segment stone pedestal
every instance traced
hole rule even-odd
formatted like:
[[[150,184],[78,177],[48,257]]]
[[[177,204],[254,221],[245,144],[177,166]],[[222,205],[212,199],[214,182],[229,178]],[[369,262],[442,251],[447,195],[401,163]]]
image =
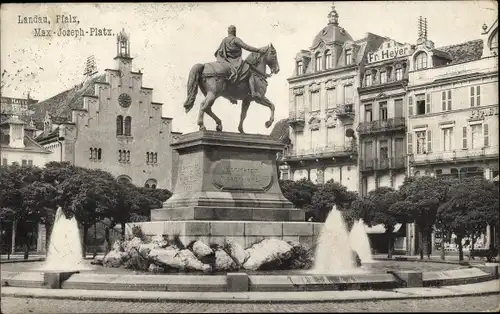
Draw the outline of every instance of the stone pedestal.
[[[151,221],[182,220],[270,221],[304,221],[304,214],[302,210],[294,209],[292,203],[285,198],[280,190],[276,158],[276,154],[282,151],[283,145],[268,136],[208,131],[201,131],[182,135],[178,141],[171,146],[179,153],[179,161],[177,167],[177,175],[172,197],[164,203],[163,208],[151,210]]]
[[[151,210],[151,222],[127,224],[126,234],[130,234],[133,226],[139,225],[146,236],[163,235],[179,235],[182,242],[186,244],[193,240],[200,240],[207,244],[217,243],[222,245],[226,239],[231,239],[246,248],[266,238],[276,238],[288,241],[298,241],[310,247],[314,245],[322,224],[305,222],[305,214],[302,210],[293,208],[292,204],[283,195],[279,186],[278,172],[276,159],[277,153],[282,151],[283,145],[268,136],[260,135],[207,131],[200,131],[181,136],[178,142],[171,145],[179,154],[176,179],[172,197],[163,204],[163,208]]]

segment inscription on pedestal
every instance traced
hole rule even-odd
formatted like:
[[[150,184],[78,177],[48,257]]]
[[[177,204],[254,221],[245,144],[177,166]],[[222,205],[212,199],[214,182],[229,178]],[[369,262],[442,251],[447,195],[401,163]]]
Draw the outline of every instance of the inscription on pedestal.
[[[199,182],[202,171],[200,163],[197,156],[194,155],[190,156],[183,156],[179,163],[177,184],[176,191],[188,191],[192,189],[195,183]]]
[[[273,169],[272,165],[260,161],[242,160],[234,160],[225,159],[214,162],[211,168],[211,173],[214,186],[223,191],[237,191],[260,192],[265,192],[271,187],[273,180],[272,173]]]

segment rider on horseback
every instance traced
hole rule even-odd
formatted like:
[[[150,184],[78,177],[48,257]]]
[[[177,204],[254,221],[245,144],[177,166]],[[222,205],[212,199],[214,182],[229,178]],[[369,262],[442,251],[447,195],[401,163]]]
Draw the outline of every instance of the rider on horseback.
[[[255,48],[244,43],[240,38],[236,37],[236,27],[232,25],[228,27],[228,36],[223,39],[219,47],[215,53],[218,62],[230,68],[231,72],[228,80],[231,84],[239,81],[244,67],[244,61],[242,58],[242,49],[252,52],[265,53],[268,47],[260,48],[262,49]],[[254,77],[250,77],[249,84],[252,98],[260,98],[261,96],[255,87]],[[236,100],[231,100],[231,103],[236,104]]]

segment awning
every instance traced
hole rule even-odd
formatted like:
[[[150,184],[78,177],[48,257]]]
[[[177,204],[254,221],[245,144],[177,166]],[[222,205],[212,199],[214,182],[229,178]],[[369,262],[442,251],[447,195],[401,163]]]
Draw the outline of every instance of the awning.
[[[379,224],[371,227],[369,227],[365,225],[365,229],[368,235],[369,234],[382,234],[386,232],[386,229],[384,225],[383,224]],[[398,232],[401,228],[402,226],[403,225],[399,223],[395,225],[393,232],[394,233]]]

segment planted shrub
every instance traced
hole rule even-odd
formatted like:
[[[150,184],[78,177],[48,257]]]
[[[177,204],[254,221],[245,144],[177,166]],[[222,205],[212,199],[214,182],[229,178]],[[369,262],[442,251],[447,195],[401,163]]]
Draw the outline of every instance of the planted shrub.
[[[139,226],[133,226],[132,229],[132,233],[133,237],[136,237],[144,241],[146,240],[145,234],[143,232],[142,228]]]

